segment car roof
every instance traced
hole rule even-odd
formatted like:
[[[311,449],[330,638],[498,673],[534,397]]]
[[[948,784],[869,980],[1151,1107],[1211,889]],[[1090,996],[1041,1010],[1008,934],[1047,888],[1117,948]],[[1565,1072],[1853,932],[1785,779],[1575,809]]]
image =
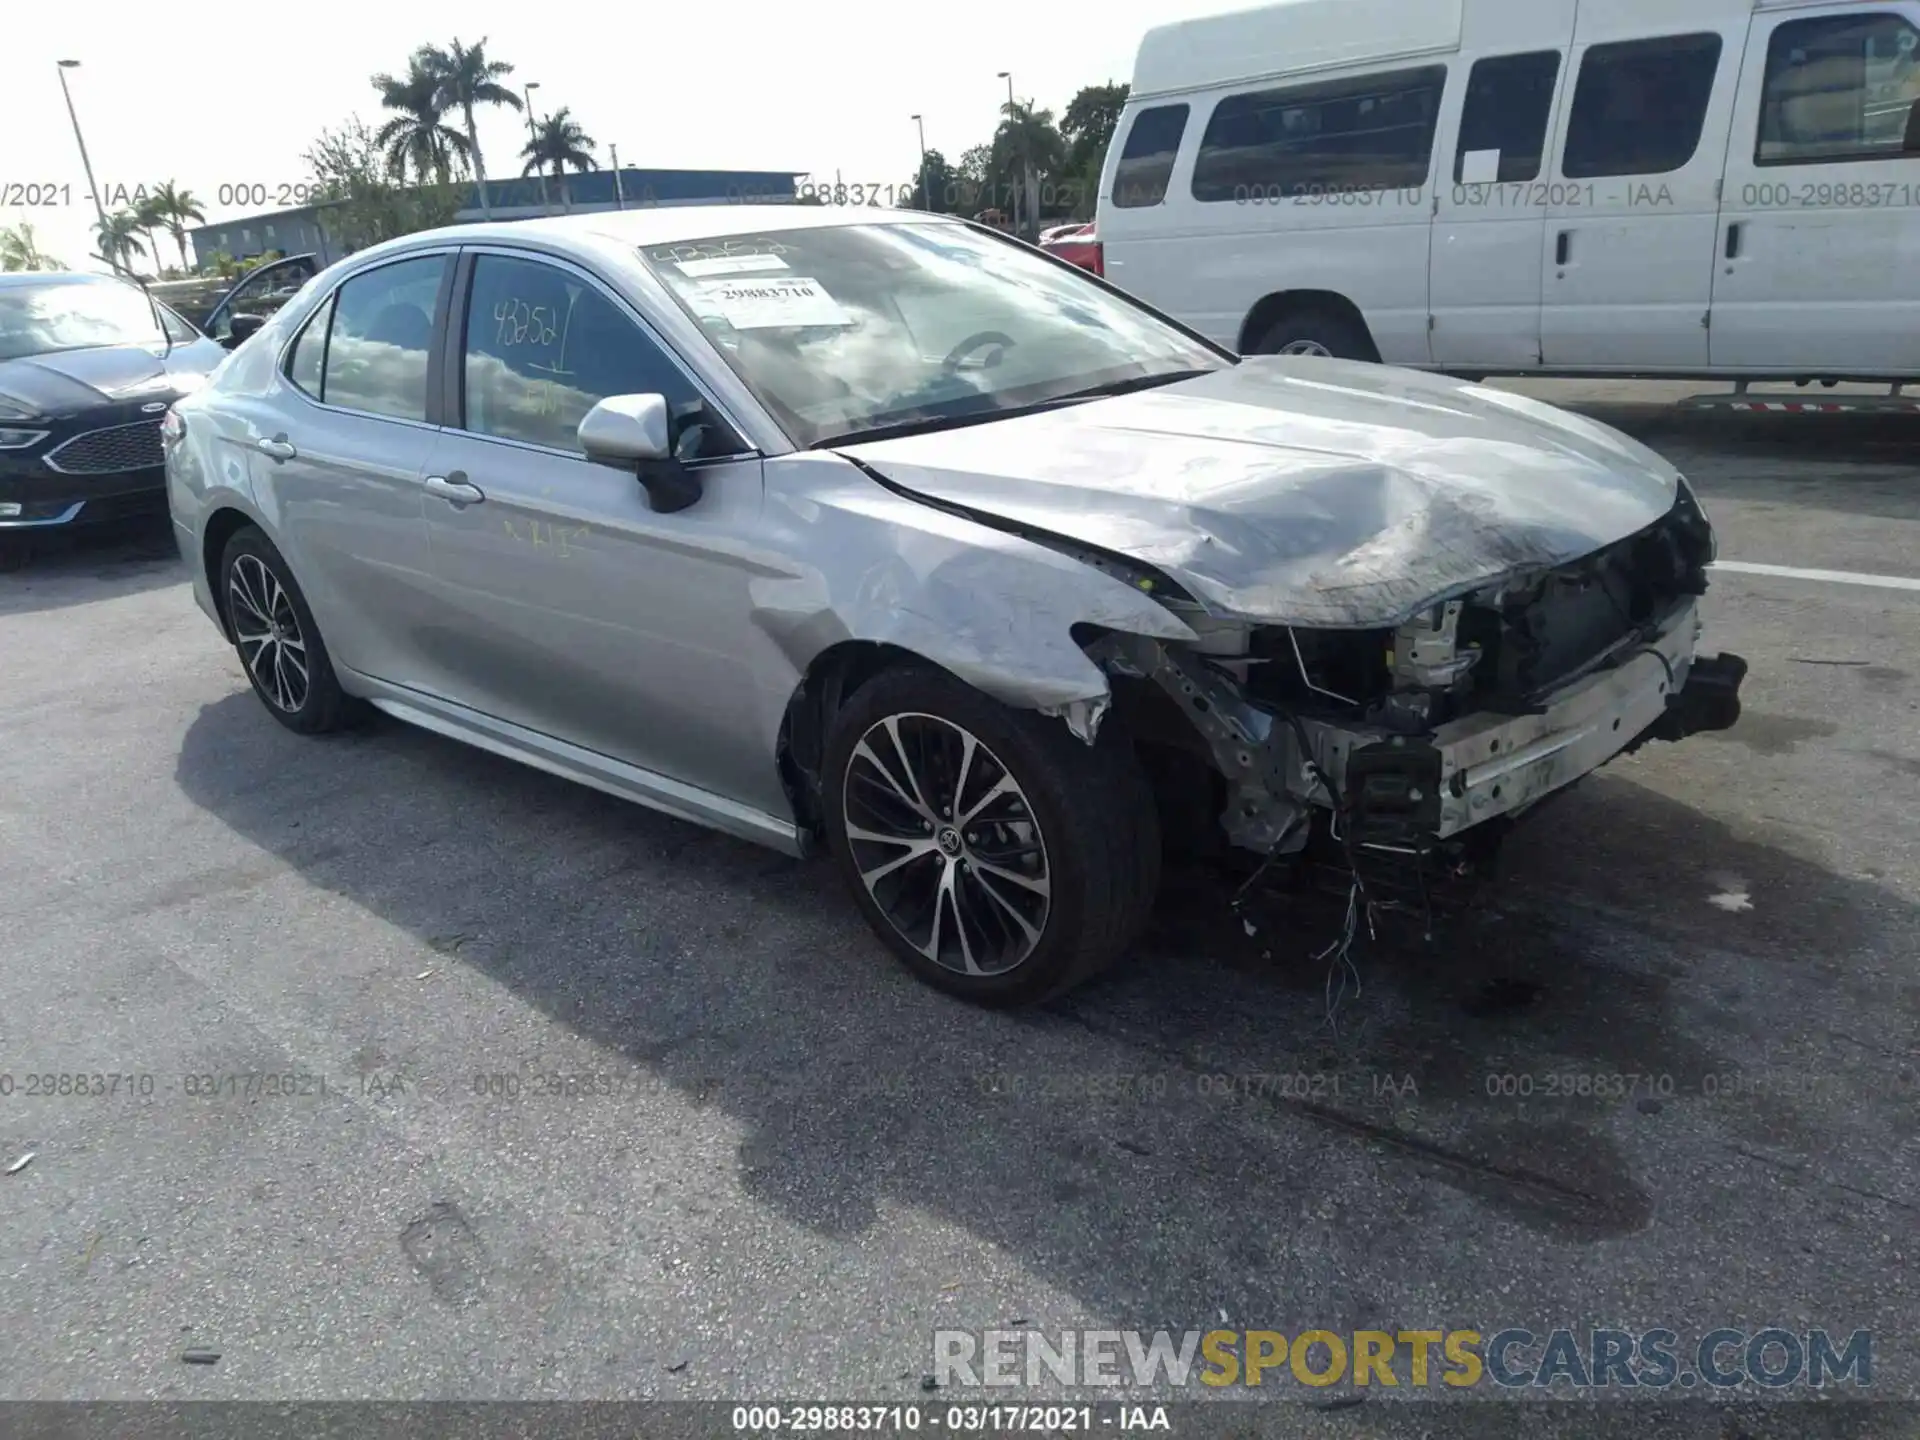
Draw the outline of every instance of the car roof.
[[[25,271],[21,272],[0,273],[0,288],[22,288],[38,284],[94,283],[112,285],[125,285],[129,283],[119,277],[87,272],[53,271]]]
[[[439,238],[454,237],[471,242],[539,236],[559,240],[596,238],[638,247],[753,231],[812,229],[859,224],[928,222],[961,223],[953,218],[928,212],[867,206],[749,205],[725,204],[658,206],[511,221],[461,224],[430,233]]]

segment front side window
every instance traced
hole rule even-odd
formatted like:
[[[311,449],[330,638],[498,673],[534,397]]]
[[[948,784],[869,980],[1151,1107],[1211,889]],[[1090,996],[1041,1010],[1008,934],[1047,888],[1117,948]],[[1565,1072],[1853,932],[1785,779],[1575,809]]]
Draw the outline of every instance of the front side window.
[[[1574,95],[1562,171],[1570,179],[1671,173],[1688,165],[1698,148],[1723,46],[1719,34],[1694,34],[1647,40],[1594,45],[1584,54]]]
[[[576,274],[539,261],[485,254],[476,258],[468,308],[464,350],[464,428],[482,434],[578,452],[577,426],[596,402],[613,395],[661,394],[677,419],[702,408],[703,401],[687,375],[649,335],[600,290]]]
[[[1119,208],[1145,208],[1163,202],[1189,113],[1189,105],[1182,103],[1143,109],[1134,118],[1114,174],[1112,203]]]
[[[645,249],[645,259],[735,372],[803,447],[894,427],[967,423],[1113,386],[1141,387],[1200,369],[1225,368],[1233,361],[1080,273],[1003,239],[957,223],[932,221],[844,225],[719,236]]]
[[[0,361],[70,350],[127,345],[161,345],[166,342],[153,305],[142,291],[122,283],[65,281],[0,288]]]
[[[1781,23],[1770,38],[1755,157],[1759,165],[1782,165],[1847,162],[1920,155],[1920,66],[1915,59],[1920,34],[1908,20],[1895,13],[1857,13]]]
[[[1195,200],[1217,202],[1417,187],[1425,184],[1447,67],[1428,67],[1232,96],[1220,100],[1207,124],[1195,166],[1192,191]]]
[[[1495,181],[1509,184],[1534,180],[1540,171],[1560,61],[1557,50],[1479,59],[1472,67],[1463,109],[1454,170],[1454,183]],[[1469,156],[1488,158],[1478,161],[1470,174]]]
[[[429,354],[433,336],[433,319],[447,258],[435,255],[383,265],[346,281],[337,292],[324,364],[323,398],[327,404],[374,414],[419,421],[427,419]]]

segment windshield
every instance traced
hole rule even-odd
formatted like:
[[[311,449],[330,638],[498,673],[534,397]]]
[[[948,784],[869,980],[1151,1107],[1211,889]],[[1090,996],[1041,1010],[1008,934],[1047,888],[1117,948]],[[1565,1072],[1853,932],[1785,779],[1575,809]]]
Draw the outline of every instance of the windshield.
[[[157,324],[153,306],[141,291],[116,283],[68,282],[54,284],[0,288],[0,361],[59,351],[118,345],[165,345],[165,339]]]
[[[1104,290],[1080,273],[1010,243],[951,222],[907,222],[726,235],[648,248],[645,258],[745,383],[803,447],[905,425],[984,418],[1113,386],[1134,387],[1234,363],[1145,310]]]

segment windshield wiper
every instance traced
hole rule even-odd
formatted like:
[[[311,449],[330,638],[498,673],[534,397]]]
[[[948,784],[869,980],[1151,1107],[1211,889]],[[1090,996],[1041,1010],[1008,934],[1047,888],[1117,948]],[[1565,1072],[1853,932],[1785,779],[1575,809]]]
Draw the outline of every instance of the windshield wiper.
[[[1207,369],[1188,369],[1128,378],[1057,395],[1026,404],[953,416],[931,417],[847,432],[817,441],[810,448],[821,449],[847,444],[876,442],[1039,413],[1055,408],[1162,386],[1217,372]]]

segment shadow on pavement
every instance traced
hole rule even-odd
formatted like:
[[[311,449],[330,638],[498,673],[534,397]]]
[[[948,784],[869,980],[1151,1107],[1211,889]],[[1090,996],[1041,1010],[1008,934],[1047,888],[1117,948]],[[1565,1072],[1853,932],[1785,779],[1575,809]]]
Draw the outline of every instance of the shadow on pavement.
[[[1388,939],[1362,952],[1361,985],[1328,1021],[1328,967],[1305,958],[1330,936],[1340,906],[1256,919],[1252,936],[1202,881],[1170,889],[1144,952],[1113,975],[1043,1011],[1012,1016],[975,1011],[918,986],[872,940],[827,862],[795,862],[391,722],[323,744],[288,736],[243,692],[204,707],[185,734],[176,779],[190,799],[304,876],[434,945],[453,933],[475,939],[448,962],[472,965],[525,1001],[739,1123],[738,1183],[766,1207],[826,1235],[859,1235],[885,1205],[924,1207],[1106,1314],[1309,1312],[1371,1318],[1369,1287],[1445,1279],[1430,1231],[1466,1210],[1564,1241],[1602,1241],[1647,1227],[1655,1201],[1614,1135],[1654,1093],[1528,1107],[1491,1093],[1500,1076],[1557,1072],[1666,1074],[1681,1090],[1739,1069],[1764,1024],[1768,978],[1913,933],[1913,910],[1889,892],[1736,837],[1717,822],[1626,780],[1602,778],[1567,797],[1546,839],[1518,854],[1512,904],[1424,943]],[[1738,946],[1754,993],[1681,998],[1682,971],[1661,938]],[[1778,1096],[1714,1112],[1726,1135],[1817,1148],[1818,1123]],[[1729,940],[1728,916],[1703,901],[1719,873],[1738,874],[1782,921]],[[1329,1212],[1329,1165],[1381,1166],[1363,1204]],[[1292,1240],[1299,1228],[1334,1237],[1330,1259]]]
[[[32,554],[22,569],[0,572],[0,616],[31,613],[127,596],[179,583],[189,576],[176,547],[168,518],[164,514],[146,519],[121,521],[67,532],[38,532],[32,541]]]

